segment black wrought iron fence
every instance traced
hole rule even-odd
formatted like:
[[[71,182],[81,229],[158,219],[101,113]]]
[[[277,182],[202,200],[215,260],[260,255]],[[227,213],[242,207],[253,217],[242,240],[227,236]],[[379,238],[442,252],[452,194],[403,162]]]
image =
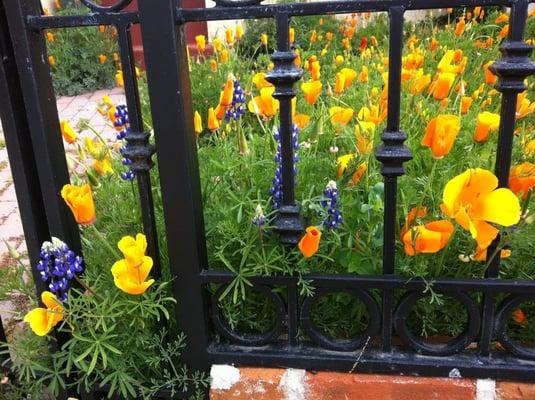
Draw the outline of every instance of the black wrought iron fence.
[[[469,314],[465,331],[445,345],[428,344],[407,329],[407,318],[416,302],[426,295],[424,281],[396,276],[395,235],[397,180],[404,172],[403,164],[413,156],[404,143],[407,137],[400,125],[400,101],[404,12],[451,7],[511,6],[510,32],[501,49],[504,57],[490,68],[500,79],[495,88],[502,93],[501,113],[495,171],[500,187],[507,187],[511,161],[517,94],[527,89],[523,79],[535,72],[535,64],[530,61],[531,47],[523,39],[530,0],[371,0],[275,4],[265,5],[259,0],[216,0],[216,7],[207,9],[183,8],[179,0],[139,0],[138,11],[123,10],[132,0],[121,0],[109,8],[82,0],[91,13],[77,16],[42,16],[39,0],[2,1],[0,5],[2,67],[0,78],[2,96],[0,110],[31,264],[38,263],[40,244],[52,236],[62,237],[77,253],[81,250],[79,232],[58,193],[69,180],[50,75],[43,29],[111,25],[117,29],[125,91],[132,131],[127,138],[126,156],[133,160],[132,170],[136,172],[144,231],[148,239],[148,253],[155,261],[155,275],[159,275],[160,263],[150,176],[153,153],[157,154],[171,274],[175,275],[174,295],[179,300],[175,315],[188,339],[185,360],[191,368],[205,370],[213,363],[233,363],[239,365],[295,367],[313,369],[448,376],[454,367],[464,376],[535,380],[535,351],[509,337],[506,324],[514,310],[523,302],[535,300],[535,281],[499,279],[500,256],[493,258],[483,279],[447,279],[433,276],[434,290],[460,302]],[[382,135],[383,145],[376,149],[385,183],[383,275],[375,276],[317,274],[306,276],[318,289],[313,296],[302,300],[298,294],[298,277],[289,276],[259,276],[251,278],[254,287],[275,304],[276,322],[268,332],[253,335],[234,331],[222,316],[218,304],[220,292],[235,278],[232,272],[208,270],[200,186],[184,28],[188,22],[236,19],[275,18],[277,33],[277,49],[271,57],[275,67],[266,77],[275,87],[274,97],[280,101],[280,127],[282,166],[282,203],[274,223],[283,244],[295,245],[305,228],[294,193],[291,99],[295,96],[293,87],[303,73],[294,64],[295,55],[290,46],[288,34],[292,17],[355,12],[388,12],[390,21],[387,127]],[[344,341],[323,335],[311,317],[311,308],[322,297],[335,292],[348,292],[364,303],[370,317],[368,327],[356,337]],[[130,32],[132,25],[141,25],[156,147],[149,144],[149,133],[144,131]],[[208,299],[208,284],[224,284]],[[37,292],[45,289],[34,269]],[[505,350],[493,351],[492,340],[498,340]],[[379,305],[370,291],[378,291],[382,300]],[[395,292],[406,293],[396,305]],[[284,288],[284,296],[273,291],[273,287]],[[481,294],[479,305],[471,294]],[[216,341],[214,332],[228,340]],[[506,301],[496,303],[505,294]]]

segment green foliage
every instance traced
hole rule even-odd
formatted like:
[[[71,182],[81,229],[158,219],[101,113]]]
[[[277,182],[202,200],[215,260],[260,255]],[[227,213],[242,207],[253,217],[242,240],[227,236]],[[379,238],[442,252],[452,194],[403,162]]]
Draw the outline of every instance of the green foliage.
[[[111,27],[105,27],[104,32],[100,32],[98,27],[77,27],[65,29],[54,29],[46,31],[54,36],[54,41],[47,40],[49,56],[53,57],[54,63],[51,67],[54,89],[57,96],[64,95],[72,96],[99,89],[113,87],[115,80],[115,74],[116,66],[112,55],[117,52],[117,45]],[[83,12],[87,12],[87,8],[70,7],[59,11],[57,15],[78,15]],[[107,60],[103,63],[98,62],[100,54],[106,56]]]

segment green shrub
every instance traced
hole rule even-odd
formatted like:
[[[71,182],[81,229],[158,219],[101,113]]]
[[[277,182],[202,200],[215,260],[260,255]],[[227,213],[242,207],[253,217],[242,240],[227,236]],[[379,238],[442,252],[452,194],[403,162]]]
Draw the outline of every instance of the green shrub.
[[[113,87],[115,71],[113,56],[117,51],[117,45],[111,27],[106,27],[102,33],[98,27],[82,27],[80,28],[56,29],[46,32],[53,35],[53,40],[48,39],[48,53],[54,60],[51,70],[54,88],[56,95],[67,95],[71,96],[100,89]],[[83,12],[83,8],[75,7],[69,7],[57,13],[61,15],[78,15]],[[103,63],[98,62],[100,54],[106,56],[107,60]]]

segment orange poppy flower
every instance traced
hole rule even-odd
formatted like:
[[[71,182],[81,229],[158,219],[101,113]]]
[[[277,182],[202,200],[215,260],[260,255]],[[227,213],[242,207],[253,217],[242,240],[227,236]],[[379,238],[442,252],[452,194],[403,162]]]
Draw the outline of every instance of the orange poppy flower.
[[[299,249],[305,258],[310,258],[318,251],[321,238],[321,231],[317,227],[313,226],[309,226],[306,230],[305,234],[298,244]]]
[[[234,41],[234,34],[233,29],[229,27],[225,31],[225,38],[226,42],[228,45],[232,45]]]
[[[427,216],[427,208],[422,206],[418,207],[413,207],[409,212],[407,216],[406,221],[402,228],[401,227],[400,236],[401,240],[403,240],[403,237],[407,231],[411,228],[416,218],[423,218]]]
[[[321,81],[318,80],[305,82],[301,84],[301,89],[303,92],[306,102],[312,105],[315,104],[319,97],[321,93],[322,85]]]
[[[419,225],[405,232],[402,239],[404,245],[404,249],[407,255],[412,256],[422,253],[436,253],[444,248],[447,244],[454,230],[454,227],[452,223],[446,220],[440,220],[428,223],[424,225]]]
[[[61,303],[54,294],[48,291],[43,291],[41,295],[41,299],[46,308],[35,308],[27,313],[24,318],[24,322],[28,323],[35,334],[39,336],[46,336],[57,324],[63,320],[64,316],[64,309]]]
[[[223,63],[227,63],[229,59],[229,54],[227,49],[223,49],[221,52],[220,57],[220,61]]]
[[[522,194],[522,199],[526,199],[530,190],[535,186],[535,164],[528,162],[523,163],[512,167],[510,172],[509,181],[509,186],[512,191],[517,194]]]
[[[438,159],[442,158],[449,153],[460,130],[460,117],[453,115],[440,115],[431,120],[427,126],[426,131],[421,143],[422,145],[430,148],[434,157]]]
[[[307,127],[310,122],[311,117],[309,115],[303,114],[297,114],[293,116],[293,121],[296,126],[301,130]]]
[[[512,314],[513,320],[518,323],[522,325],[526,325],[528,324],[528,320],[525,314],[521,309],[516,309]]]
[[[439,73],[435,81],[430,85],[430,90],[435,100],[441,100],[448,97],[450,91],[452,86],[455,79],[455,73],[450,73],[444,72],[446,73]]]
[[[473,102],[473,98],[469,96],[462,96],[461,101],[461,113],[463,114],[467,114]]]
[[[534,112],[535,110],[535,101],[531,102],[527,97],[527,91],[521,93],[517,95],[516,118],[517,120],[521,119]]]
[[[357,72],[354,70],[350,68],[344,68],[339,72],[344,75],[344,89],[346,89],[351,85],[353,81],[357,76]]]
[[[429,74],[425,74],[427,75],[422,75],[414,78],[410,85],[409,90],[409,91],[412,95],[416,95],[420,94],[428,87],[431,82],[431,75]]]
[[[61,191],[61,195],[65,202],[71,210],[76,221],[79,224],[85,225],[94,223],[96,218],[95,209],[92,192],[90,186],[87,184],[80,186],[65,184]]]
[[[495,62],[491,60],[492,61],[490,61],[483,65],[485,76],[485,82],[490,85],[496,84],[495,83],[498,77],[490,71],[489,66],[493,64]]]
[[[362,83],[367,83],[369,80],[369,71],[368,67],[363,65],[360,73],[360,77],[359,78]]]
[[[462,18],[457,22],[456,27],[454,32],[456,36],[461,36],[463,33],[465,29],[465,25],[466,25],[464,18]]]
[[[311,75],[312,80],[319,80],[321,75],[321,69],[320,62],[318,61],[312,61],[314,62],[309,62]]]
[[[339,178],[343,175],[347,168],[350,162],[354,160],[355,156],[354,154],[347,154],[337,158],[337,166],[338,164],[337,177]]]
[[[345,88],[345,75],[340,72],[336,74],[335,88],[334,89],[335,93],[339,94],[343,93],[343,92]]]
[[[56,62],[54,56],[50,55],[51,56],[48,56],[49,65],[54,66]]]
[[[353,185],[357,185],[360,180],[364,174],[367,170],[367,164],[366,162],[362,162],[358,167],[356,171],[353,174],[351,180]]]
[[[208,111],[208,117],[207,121],[208,128],[210,131],[214,131],[218,129],[219,129],[220,126],[218,118],[217,118],[213,107],[210,107]]]
[[[275,90],[274,86],[260,89],[260,95],[249,101],[248,106],[249,111],[250,111],[265,118],[270,118],[274,116],[278,112],[279,108],[279,101],[272,97],[272,93],[273,94]]]
[[[350,121],[353,116],[354,110],[351,108],[346,108],[335,106],[329,109],[330,120],[334,125],[338,124],[345,125]]]
[[[474,261],[483,262],[487,261],[487,255],[488,247],[486,248],[482,248],[478,246],[473,256],[471,256],[471,257]],[[501,249],[500,254],[500,258],[503,259],[507,258],[511,256],[511,250],[509,249]]]
[[[218,65],[216,60],[215,59],[211,59],[210,62],[211,71],[215,73],[218,69]]]
[[[502,23],[507,22],[509,21],[509,17],[508,14],[504,13],[502,13],[495,19],[495,23],[498,24]]]
[[[485,110],[485,112],[478,114],[474,139],[477,142],[485,142],[489,140],[490,133],[497,131],[499,127],[500,121],[500,114],[491,113]]]
[[[46,33],[47,41],[52,42],[54,42],[55,41],[55,37],[53,33],[52,32],[48,32]]]
[[[443,195],[442,211],[448,216],[454,218],[461,227],[469,231],[480,247],[487,248],[500,231],[490,223],[509,227],[519,222],[521,210],[519,200],[511,190],[506,188],[498,188],[498,178],[490,171],[478,168],[467,170],[463,173],[453,178],[446,184]]]
[[[509,25],[505,25],[500,32],[498,36],[499,38],[504,39],[508,36],[509,32]]]
[[[102,64],[106,63],[107,59],[107,56],[103,54],[100,54],[98,58],[100,64]]]
[[[447,50],[439,62],[437,66],[438,71],[444,73],[448,73],[459,74],[463,72],[466,66],[467,62],[467,57],[462,57],[462,52],[459,50]]]

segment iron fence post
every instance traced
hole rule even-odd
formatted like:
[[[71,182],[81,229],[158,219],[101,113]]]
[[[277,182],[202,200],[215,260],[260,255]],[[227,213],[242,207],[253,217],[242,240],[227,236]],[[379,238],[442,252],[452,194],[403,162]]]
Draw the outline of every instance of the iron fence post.
[[[208,265],[205,239],[203,215],[195,133],[193,127],[193,117],[184,24],[175,22],[175,10],[182,5],[171,0],[139,0],[139,13],[143,42],[151,44],[145,46],[146,67],[156,144],[169,256],[170,269],[174,279],[174,294],[177,300],[176,317],[180,327],[187,336],[187,346],[183,355],[184,360],[190,368],[206,371],[209,367],[207,348],[208,344],[208,321],[205,295],[200,276],[200,271]]]

